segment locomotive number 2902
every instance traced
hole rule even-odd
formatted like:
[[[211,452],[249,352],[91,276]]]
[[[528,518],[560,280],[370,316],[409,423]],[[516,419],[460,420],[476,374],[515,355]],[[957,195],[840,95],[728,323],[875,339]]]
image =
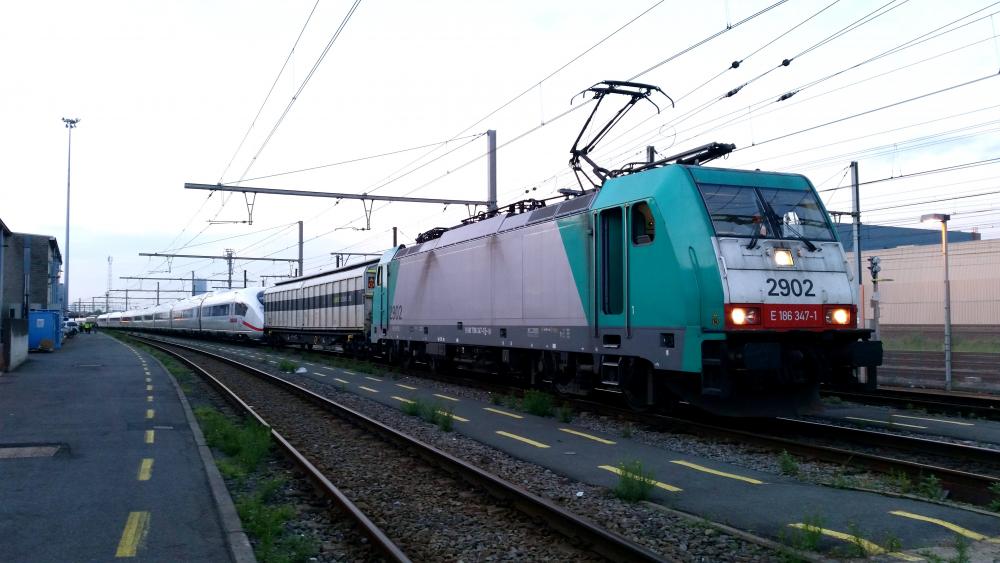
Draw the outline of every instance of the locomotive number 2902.
[[[768,292],[768,296],[816,296],[813,292],[813,282],[807,278],[802,280],[796,279],[789,280],[785,279],[766,278],[766,283],[770,284]]]

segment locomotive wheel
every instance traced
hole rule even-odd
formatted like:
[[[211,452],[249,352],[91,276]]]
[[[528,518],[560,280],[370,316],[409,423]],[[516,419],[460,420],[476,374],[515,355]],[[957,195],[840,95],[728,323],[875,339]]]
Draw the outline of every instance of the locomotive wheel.
[[[624,380],[622,386],[623,395],[630,408],[637,411],[646,411],[652,408],[651,400],[653,399],[653,370],[651,366],[645,362],[634,362],[631,367],[624,375]]]

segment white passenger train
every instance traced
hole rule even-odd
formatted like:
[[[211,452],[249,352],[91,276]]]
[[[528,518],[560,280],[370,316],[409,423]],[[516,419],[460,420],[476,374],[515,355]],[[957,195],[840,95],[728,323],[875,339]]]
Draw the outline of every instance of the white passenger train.
[[[99,327],[122,328],[165,332],[206,334],[244,339],[258,340],[262,338],[264,317],[263,304],[264,289],[259,288],[247,288],[202,294],[174,302],[137,310],[99,315],[96,321]]]

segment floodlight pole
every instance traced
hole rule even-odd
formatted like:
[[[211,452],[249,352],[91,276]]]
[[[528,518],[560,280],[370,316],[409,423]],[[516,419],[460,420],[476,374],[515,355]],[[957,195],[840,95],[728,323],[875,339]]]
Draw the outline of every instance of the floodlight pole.
[[[69,309],[69,278],[70,234],[70,209],[71,165],[71,154],[72,130],[80,123],[80,118],[61,118],[68,130],[67,176],[66,218],[63,269],[64,287],[63,304],[63,308]]]
[[[304,275],[303,244],[304,244],[303,237],[303,221],[298,221],[298,264],[299,276]]]

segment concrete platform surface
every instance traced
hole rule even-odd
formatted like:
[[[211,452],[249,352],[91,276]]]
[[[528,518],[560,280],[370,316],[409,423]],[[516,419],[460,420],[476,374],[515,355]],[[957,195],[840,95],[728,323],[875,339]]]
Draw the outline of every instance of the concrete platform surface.
[[[104,334],[80,334],[55,353],[35,353],[15,372],[0,376],[0,559],[11,562],[82,561],[230,561],[229,551],[201,459],[181,403],[169,376],[149,357]]]

